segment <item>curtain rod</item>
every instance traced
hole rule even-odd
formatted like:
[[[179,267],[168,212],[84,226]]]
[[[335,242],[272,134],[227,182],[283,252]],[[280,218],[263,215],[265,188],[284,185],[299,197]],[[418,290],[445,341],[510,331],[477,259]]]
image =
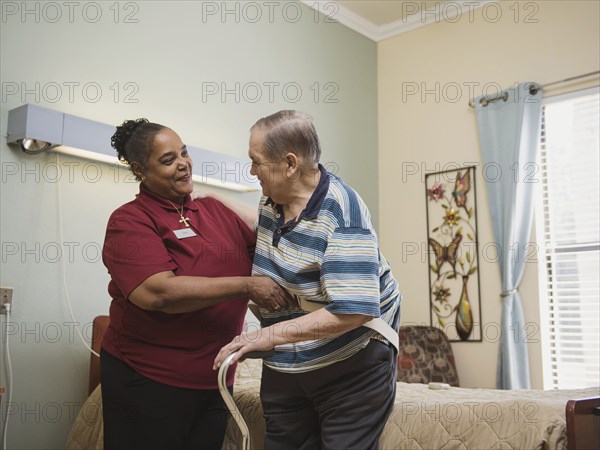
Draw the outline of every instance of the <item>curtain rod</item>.
[[[576,76],[553,82],[545,84],[541,86],[535,84],[529,85],[529,90],[531,95],[535,95],[539,89],[543,89],[553,85],[560,84],[591,76],[600,74],[600,71],[592,72]],[[501,100],[507,101],[508,97],[508,93],[504,93],[504,94],[496,97],[488,98],[484,97],[479,101],[483,106],[487,106],[489,103]],[[475,103],[474,100],[469,100],[469,107],[475,107]]]

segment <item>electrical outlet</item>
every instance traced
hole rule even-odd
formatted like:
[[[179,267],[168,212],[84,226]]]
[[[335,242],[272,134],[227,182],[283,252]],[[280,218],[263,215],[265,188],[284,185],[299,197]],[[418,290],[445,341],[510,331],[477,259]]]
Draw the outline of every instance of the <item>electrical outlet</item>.
[[[4,305],[10,304],[12,309],[12,302],[13,290],[15,290],[11,287],[0,287],[0,314],[6,314],[6,306]]]

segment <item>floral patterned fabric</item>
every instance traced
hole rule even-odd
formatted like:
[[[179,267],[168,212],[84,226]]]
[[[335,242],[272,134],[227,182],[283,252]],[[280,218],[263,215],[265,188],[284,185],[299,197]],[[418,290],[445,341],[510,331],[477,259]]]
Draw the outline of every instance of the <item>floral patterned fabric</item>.
[[[459,387],[459,379],[451,347],[444,332],[438,328],[427,326],[402,326],[399,331],[400,343],[400,349],[398,359],[398,381],[408,383],[416,383],[443,382],[455,387]]]

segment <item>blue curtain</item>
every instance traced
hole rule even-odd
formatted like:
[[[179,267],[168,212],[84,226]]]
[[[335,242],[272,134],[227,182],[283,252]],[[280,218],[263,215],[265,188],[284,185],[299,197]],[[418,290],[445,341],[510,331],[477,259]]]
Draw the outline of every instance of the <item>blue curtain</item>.
[[[483,97],[475,99],[480,148],[484,165],[482,171],[487,190],[494,235],[498,250],[502,288],[500,296],[502,302],[501,335],[496,383],[498,389],[530,389],[530,379],[524,317],[520,295],[518,289],[523,273],[528,240],[530,236],[533,214],[533,198],[537,169],[536,159],[541,120],[542,100],[542,89],[530,89],[535,83],[524,83],[500,93],[501,99],[487,102]]]

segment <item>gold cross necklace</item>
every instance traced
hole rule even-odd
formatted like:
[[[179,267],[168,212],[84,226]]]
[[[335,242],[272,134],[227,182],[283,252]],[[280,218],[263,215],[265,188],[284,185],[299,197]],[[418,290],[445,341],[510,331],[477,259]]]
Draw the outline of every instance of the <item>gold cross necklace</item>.
[[[183,216],[184,209],[184,205],[182,203],[181,207],[181,211],[176,207],[174,203],[169,200],[169,201],[171,204],[175,209],[180,216],[180,220],[179,221],[180,223],[184,223],[185,226],[188,227],[190,226],[188,222],[192,220],[188,218]]]

